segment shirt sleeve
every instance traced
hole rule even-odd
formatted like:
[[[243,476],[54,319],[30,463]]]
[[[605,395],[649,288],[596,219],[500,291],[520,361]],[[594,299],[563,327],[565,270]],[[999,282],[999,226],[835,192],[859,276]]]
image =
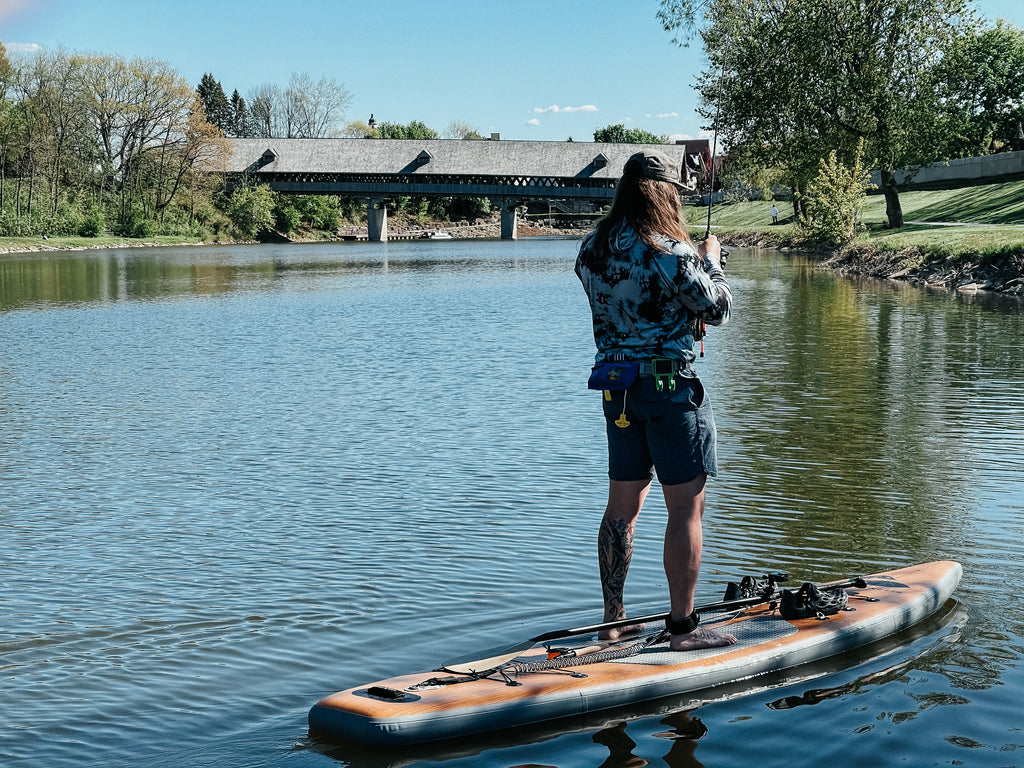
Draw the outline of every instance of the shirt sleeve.
[[[675,300],[706,323],[717,326],[725,324],[730,319],[732,304],[732,294],[724,273],[719,265],[701,258],[688,244],[671,241],[671,252],[652,255],[659,273],[673,288]]]

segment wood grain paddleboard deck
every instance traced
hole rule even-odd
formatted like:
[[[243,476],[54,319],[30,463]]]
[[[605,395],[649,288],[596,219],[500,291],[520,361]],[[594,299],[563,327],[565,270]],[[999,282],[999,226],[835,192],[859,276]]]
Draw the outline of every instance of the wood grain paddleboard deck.
[[[764,603],[722,614],[704,614],[702,622],[737,636],[736,645],[678,653],[668,650],[667,642],[653,643],[631,656],[589,664],[585,653],[562,668],[523,672],[522,666],[548,659],[548,649],[540,644],[523,652],[502,672],[450,685],[434,682],[454,677],[438,670],[400,676],[335,693],[316,703],[309,712],[309,725],[314,732],[368,744],[412,744],[447,739],[578,715],[688,692],[707,690],[833,656],[898,633],[932,615],[949,599],[959,583],[963,571],[957,562],[941,560],[864,576],[866,587],[848,589],[850,609],[823,618],[783,619],[775,606]],[[559,647],[594,648],[593,636],[550,643]]]

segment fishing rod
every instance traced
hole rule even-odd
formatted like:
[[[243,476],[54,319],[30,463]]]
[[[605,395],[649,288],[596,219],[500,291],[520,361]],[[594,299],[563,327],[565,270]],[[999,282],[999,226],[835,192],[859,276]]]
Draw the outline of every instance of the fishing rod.
[[[713,125],[713,140],[710,158],[710,180],[708,196],[707,224],[704,241],[711,235],[711,222],[716,174],[716,164],[718,133],[723,96],[725,72],[725,62],[723,56],[716,98],[716,110]],[[728,250],[721,248],[721,261],[724,267],[728,256]]]
[[[709,179],[707,221],[704,242],[711,236],[711,222],[716,174],[716,161],[718,138],[718,130],[720,119],[724,88],[725,68],[725,57],[723,53],[715,104],[716,108],[713,124],[713,139],[709,162]],[[693,340],[700,343],[699,357],[704,358],[704,338],[706,334],[706,323],[699,318],[694,320],[692,327]],[[719,244],[720,265],[724,268],[730,252]]]

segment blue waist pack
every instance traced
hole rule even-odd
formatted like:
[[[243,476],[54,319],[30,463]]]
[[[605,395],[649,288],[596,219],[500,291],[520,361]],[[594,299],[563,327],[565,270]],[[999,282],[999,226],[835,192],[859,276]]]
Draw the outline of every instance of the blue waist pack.
[[[598,363],[594,366],[588,382],[588,389],[619,391],[628,389],[635,381],[639,375],[640,361],[609,361]]]

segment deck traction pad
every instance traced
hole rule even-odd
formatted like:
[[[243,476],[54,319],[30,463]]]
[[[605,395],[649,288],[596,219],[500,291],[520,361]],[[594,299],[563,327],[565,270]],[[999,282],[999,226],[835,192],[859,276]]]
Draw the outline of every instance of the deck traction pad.
[[[758,616],[747,620],[719,626],[715,629],[735,635],[738,643],[727,646],[681,652],[670,651],[667,641],[647,648],[637,655],[615,660],[611,663],[658,665],[675,665],[694,659],[708,658],[784,638],[799,631],[794,625],[778,616]]]

